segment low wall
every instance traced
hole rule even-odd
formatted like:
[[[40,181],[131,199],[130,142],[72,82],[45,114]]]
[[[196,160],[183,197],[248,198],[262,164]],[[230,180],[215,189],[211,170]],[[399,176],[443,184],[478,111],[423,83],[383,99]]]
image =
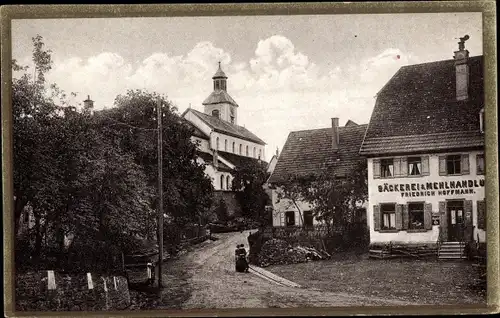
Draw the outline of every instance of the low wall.
[[[130,297],[127,280],[124,276],[102,275],[90,273],[72,274],[50,271],[37,271],[37,272],[18,273],[15,278],[16,285],[15,290],[16,311],[88,311],[115,310],[126,309],[130,304]]]

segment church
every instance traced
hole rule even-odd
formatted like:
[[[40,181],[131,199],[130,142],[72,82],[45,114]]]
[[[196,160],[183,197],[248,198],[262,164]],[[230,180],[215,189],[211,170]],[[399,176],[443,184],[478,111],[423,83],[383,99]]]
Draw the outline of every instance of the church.
[[[233,213],[239,209],[235,201],[234,193],[231,187],[234,168],[252,161],[263,161],[265,157],[265,142],[243,126],[238,125],[238,110],[239,106],[227,91],[227,77],[219,64],[218,69],[212,78],[213,82],[213,90],[207,98],[203,101],[204,111],[200,112],[190,107],[181,115],[194,127],[194,133],[191,140],[198,143],[198,161],[206,164],[205,173],[211,178],[217,197],[221,198],[226,202],[229,211]]]

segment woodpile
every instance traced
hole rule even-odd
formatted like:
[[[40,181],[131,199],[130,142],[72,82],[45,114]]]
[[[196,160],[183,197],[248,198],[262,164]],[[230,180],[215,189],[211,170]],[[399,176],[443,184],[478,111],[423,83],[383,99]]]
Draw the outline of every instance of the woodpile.
[[[322,251],[318,251],[317,249],[298,245],[294,246],[290,245],[286,241],[278,239],[271,239],[264,243],[258,257],[258,262],[260,266],[265,267],[271,265],[277,265],[301,263],[311,261],[327,259],[330,255]]]

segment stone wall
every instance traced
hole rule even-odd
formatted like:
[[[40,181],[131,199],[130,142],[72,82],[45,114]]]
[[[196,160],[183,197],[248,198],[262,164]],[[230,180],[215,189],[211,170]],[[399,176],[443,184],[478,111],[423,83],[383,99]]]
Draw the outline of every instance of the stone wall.
[[[39,271],[35,272],[20,273],[16,275],[15,280],[16,286],[15,291],[16,311],[93,311],[126,309],[130,304],[130,297],[127,279],[123,276],[103,275],[92,273],[71,274],[51,271]]]
[[[228,210],[228,215],[241,215],[241,207],[236,197],[236,193],[232,191],[214,191],[214,202],[218,202],[221,199],[225,202]]]

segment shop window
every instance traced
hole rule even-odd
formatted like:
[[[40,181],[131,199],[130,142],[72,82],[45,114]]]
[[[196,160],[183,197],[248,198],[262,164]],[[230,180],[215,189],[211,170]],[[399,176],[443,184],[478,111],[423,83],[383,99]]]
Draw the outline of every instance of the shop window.
[[[381,228],[384,229],[396,229],[396,205],[394,204],[382,204],[380,208],[381,210],[382,221],[382,225]]]
[[[421,157],[409,157],[408,160],[408,172],[410,176],[420,176],[422,173],[422,162]]]
[[[313,225],[313,215],[312,211],[304,211],[304,226],[308,227],[312,227]]]
[[[380,172],[381,177],[386,178],[395,176],[394,175],[394,163],[392,158],[390,159],[382,159],[380,162],[381,171]]]
[[[409,223],[408,228],[411,229],[424,229],[424,203],[409,203],[408,205],[409,219]]]
[[[214,109],[212,112],[212,116],[215,117],[219,118],[220,114],[219,115],[219,111],[218,109]]]
[[[476,174],[479,175],[484,175],[485,171],[485,165],[484,158],[484,154],[478,154],[476,157],[476,163],[477,169]]]
[[[295,212],[293,211],[287,211],[285,214],[285,221],[286,226],[295,226]]]
[[[446,158],[446,171],[448,175],[459,174],[461,174],[461,155],[448,155]]]

